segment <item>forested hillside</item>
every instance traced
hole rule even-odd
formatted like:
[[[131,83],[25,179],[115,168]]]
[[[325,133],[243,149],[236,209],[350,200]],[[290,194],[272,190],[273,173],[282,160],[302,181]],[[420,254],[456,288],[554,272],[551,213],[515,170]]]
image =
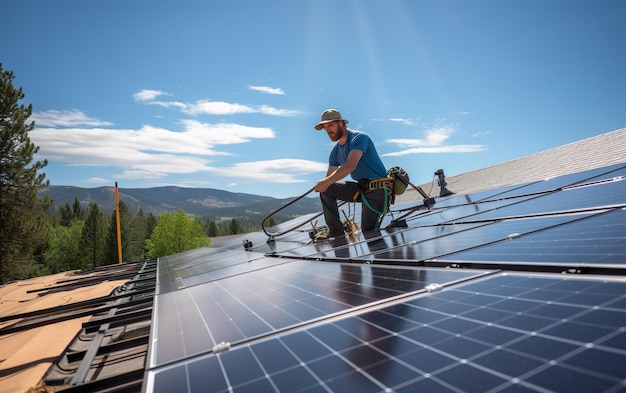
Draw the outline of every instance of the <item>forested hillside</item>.
[[[222,190],[201,188],[187,188],[170,186],[164,187],[137,189],[119,188],[119,199],[127,205],[129,211],[136,214],[140,209],[145,213],[152,213],[156,215],[166,212],[176,212],[179,208],[191,215],[195,215],[203,219],[221,220],[233,217],[246,218],[253,222],[260,219],[294,198],[278,199],[266,196],[241,193],[234,193]],[[53,206],[55,210],[65,205],[73,205],[76,199],[84,209],[92,203],[96,203],[103,212],[110,213],[115,207],[115,200],[114,187],[83,188],[68,186],[47,186],[40,190],[40,196],[47,195],[53,199]],[[318,198],[312,194],[310,198],[304,198],[291,206],[274,219],[281,221],[300,215],[321,211],[321,206]]]

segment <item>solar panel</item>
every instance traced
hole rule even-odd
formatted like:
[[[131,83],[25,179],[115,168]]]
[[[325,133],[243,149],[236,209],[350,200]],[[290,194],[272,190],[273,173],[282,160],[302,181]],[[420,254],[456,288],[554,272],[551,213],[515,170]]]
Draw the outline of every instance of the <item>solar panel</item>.
[[[416,209],[416,205],[403,204],[392,208],[391,212],[394,219],[408,219],[429,217],[429,222],[422,220],[419,224],[412,223],[412,225],[420,225],[433,224],[449,220],[451,215],[457,214],[462,217],[456,210],[449,208],[468,205],[474,205],[477,212],[494,209],[507,204],[516,204],[525,199],[550,194],[568,187],[574,187],[581,184],[589,184],[603,180],[615,178],[626,177],[626,167],[622,164],[592,170],[521,185],[505,187],[466,195],[454,195],[437,198],[432,210]],[[492,206],[484,204],[488,202],[496,202],[497,204]],[[385,221],[386,225],[391,221],[391,216]],[[430,216],[434,214],[445,214],[445,216]]]
[[[336,247],[319,250],[315,244],[304,246],[297,249],[283,251],[281,255],[296,257],[297,256],[313,259],[347,260],[378,263],[385,262],[395,262],[407,264],[431,260],[452,254],[499,242],[507,242],[526,234],[549,229],[593,215],[593,213],[582,213],[575,215],[544,216],[533,219],[524,219],[497,221],[482,223],[441,225],[422,227],[393,231],[381,231],[380,236],[376,236],[372,233],[362,235],[350,242],[343,240],[335,241]]]
[[[474,195],[474,201],[482,201],[486,200],[507,198],[513,196],[528,195],[542,193],[549,193],[553,191],[559,190],[565,187],[586,183],[590,183],[599,180],[626,175],[626,168],[623,163],[611,166],[594,169],[551,178],[542,181],[530,183],[516,187],[511,187],[511,189],[504,192],[493,192],[498,190],[493,190],[482,193],[480,200]]]
[[[264,254],[254,253],[241,253],[240,250],[235,250],[208,248],[202,248],[197,250],[193,250],[187,253],[175,255],[163,258],[157,279],[157,292],[166,292],[177,289],[184,286],[183,280],[189,277],[196,276],[221,268],[225,266],[230,266],[264,257]]]
[[[295,248],[311,241],[307,233],[299,233],[300,241],[289,242],[285,241],[278,243],[267,242],[267,235],[253,233],[216,247],[207,247],[161,258],[159,273],[157,281],[157,292],[162,293],[210,281],[218,278],[241,273],[250,270],[250,263],[256,260],[264,258],[269,254]],[[266,259],[264,264],[283,263],[277,259],[270,262]],[[298,237],[298,234],[293,234],[289,237]]]
[[[484,212],[478,212],[470,217],[473,220],[492,220],[510,217],[529,216],[552,213],[581,210],[600,209],[622,205],[624,204],[624,193],[626,193],[626,180],[620,179],[584,186],[574,187],[533,198],[523,202],[500,207],[500,208]]]
[[[242,392],[284,391],[289,392],[332,391],[386,392],[425,391],[526,391],[626,391],[626,281],[623,276],[626,266],[626,167],[622,164],[546,180],[467,195],[440,197],[433,207],[400,205],[383,221],[383,229],[313,244],[308,232],[312,227],[303,219],[278,225],[272,231],[295,230],[271,240],[262,232],[243,235],[219,245],[159,259],[159,288],[155,303],[144,389],[149,392],[183,391]],[[360,204],[343,206],[349,216],[360,217]],[[551,274],[541,272],[593,272],[587,275]],[[409,225],[389,225],[399,218]]]
[[[374,309],[365,309],[291,330],[283,330],[259,339],[232,346],[226,352],[208,353],[186,361],[155,369],[148,373],[147,390],[156,392],[177,391],[316,391],[505,391],[618,391],[624,389],[626,318],[626,285],[625,281],[530,274],[511,274],[499,273],[450,286],[438,292],[417,294],[410,298]]]
[[[589,215],[585,215],[585,219],[577,220],[545,230],[523,236],[517,234],[508,241],[483,246],[433,259],[437,262],[466,262],[505,263],[510,262],[540,265],[547,265],[560,264],[578,268],[597,265],[614,266],[624,266],[626,259],[626,209],[615,209],[604,213]]]
[[[230,277],[225,277],[218,271],[213,281],[175,291],[160,293],[155,298],[155,315],[150,364],[154,366],[208,351],[222,341],[238,341],[323,317],[355,307],[423,289],[431,283],[444,283],[482,274],[475,271],[430,271],[426,274],[420,274],[412,269],[335,264],[293,260],[266,258],[245,265],[245,274],[236,270]]]
[[[469,220],[475,215],[485,212],[491,212],[509,205],[516,205],[537,197],[535,196],[524,196],[520,197],[490,201],[479,203],[466,203],[464,204],[458,203],[446,208],[436,205],[431,211],[421,211],[416,214],[408,216],[404,218],[409,226],[413,227],[417,226],[438,225],[442,223],[448,222]],[[391,219],[388,219],[383,222],[383,227],[391,223]]]

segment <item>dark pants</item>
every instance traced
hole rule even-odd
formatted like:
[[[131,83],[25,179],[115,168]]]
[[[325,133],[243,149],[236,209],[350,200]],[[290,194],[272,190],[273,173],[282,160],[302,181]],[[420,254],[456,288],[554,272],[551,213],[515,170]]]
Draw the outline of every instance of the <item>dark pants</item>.
[[[337,200],[352,202],[356,193],[359,191],[359,185],[354,182],[339,182],[332,185],[324,192],[320,194],[325,220],[331,236],[336,237],[344,234],[343,225],[339,212]],[[372,191],[366,193],[365,197],[368,203],[376,212],[373,211],[363,202],[360,227],[362,231],[368,231],[377,230],[379,213],[385,213],[385,190],[381,189]],[[356,201],[361,201],[360,196]]]

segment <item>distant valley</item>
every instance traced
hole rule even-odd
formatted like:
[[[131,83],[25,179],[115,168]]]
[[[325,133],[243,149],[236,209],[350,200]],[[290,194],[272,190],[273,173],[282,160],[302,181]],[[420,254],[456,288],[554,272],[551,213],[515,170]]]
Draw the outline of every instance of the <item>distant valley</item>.
[[[145,214],[152,213],[156,215],[166,212],[175,212],[180,208],[187,213],[205,219],[219,220],[234,217],[246,217],[252,220],[257,217],[259,221],[272,211],[294,199],[292,198],[280,199],[252,194],[236,193],[221,190],[204,188],[187,188],[173,186],[131,189],[127,188],[119,188],[119,199],[125,203],[131,212],[135,214],[141,209]],[[47,195],[54,199],[54,209],[67,204],[71,207],[77,197],[83,209],[88,209],[89,205],[94,202],[98,204],[99,208],[109,213],[115,209],[115,187],[84,188],[69,186],[48,186],[40,191],[40,195]],[[321,211],[321,204],[316,195],[311,194],[311,198],[304,198],[288,208],[275,218],[278,222],[300,215]]]

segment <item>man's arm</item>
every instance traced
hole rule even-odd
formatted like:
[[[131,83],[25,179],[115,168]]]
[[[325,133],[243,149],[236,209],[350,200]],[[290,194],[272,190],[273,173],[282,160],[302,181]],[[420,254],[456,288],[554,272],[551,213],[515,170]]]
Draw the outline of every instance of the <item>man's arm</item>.
[[[348,155],[346,162],[342,165],[338,167],[329,167],[326,177],[315,184],[314,190],[318,192],[322,192],[326,191],[329,186],[344,178],[352,172],[357,166],[359,161],[363,155],[363,151],[354,149]]]

